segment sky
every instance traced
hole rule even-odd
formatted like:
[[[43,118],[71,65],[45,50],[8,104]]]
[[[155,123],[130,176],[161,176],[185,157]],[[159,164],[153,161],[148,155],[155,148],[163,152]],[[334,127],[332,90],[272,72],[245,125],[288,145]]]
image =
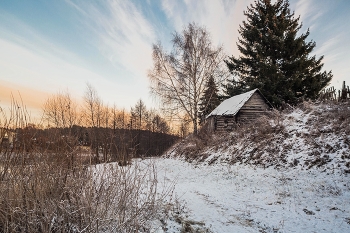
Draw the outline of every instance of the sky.
[[[254,0],[63,0],[59,1],[47,0],[0,0],[0,106],[5,107],[9,105],[10,97],[22,99],[32,115],[39,114],[45,101],[53,94],[67,91],[80,102],[88,83],[94,87],[104,103],[128,110],[141,98],[148,107],[157,107],[156,102],[149,92],[148,72],[152,67],[152,45],[160,41],[166,49],[170,51],[172,34],[176,31],[180,32],[188,23],[193,22],[205,27],[210,33],[214,46],[223,46],[226,56],[239,55],[236,43],[239,37],[238,28],[245,19],[243,12]],[[290,8],[304,25],[299,32],[304,33],[309,28],[310,34],[306,41],[316,41],[316,46],[312,54],[318,57],[324,55],[324,71],[332,70],[334,77],[330,85],[339,90],[344,80],[350,86],[350,0],[290,0]]]

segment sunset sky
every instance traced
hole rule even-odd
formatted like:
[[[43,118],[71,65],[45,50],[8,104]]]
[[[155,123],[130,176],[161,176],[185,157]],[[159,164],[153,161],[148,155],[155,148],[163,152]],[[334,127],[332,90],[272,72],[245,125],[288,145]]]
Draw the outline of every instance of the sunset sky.
[[[76,99],[81,99],[88,83],[93,85],[105,103],[129,110],[141,98],[150,107],[155,105],[149,93],[149,84],[146,72],[152,68],[152,44],[160,40],[166,48],[171,49],[171,36],[174,31],[179,31],[190,22],[194,22],[207,28],[215,45],[223,45],[226,55],[238,55],[236,43],[239,36],[237,29],[245,18],[243,12],[253,0],[111,0],[65,0],[60,1],[36,0],[1,0],[0,5],[0,106],[7,107],[12,92],[16,99],[20,95],[33,114],[37,114],[45,101],[51,94],[68,90]],[[350,86],[350,0],[290,0],[290,7],[301,20],[303,24],[302,33],[309,28],[311,33],[308,39],[316,42],[314,53],[317,57],[324,55],[324,70],[332,70],[334,77],[330,86],[340,89],[343,80]]]

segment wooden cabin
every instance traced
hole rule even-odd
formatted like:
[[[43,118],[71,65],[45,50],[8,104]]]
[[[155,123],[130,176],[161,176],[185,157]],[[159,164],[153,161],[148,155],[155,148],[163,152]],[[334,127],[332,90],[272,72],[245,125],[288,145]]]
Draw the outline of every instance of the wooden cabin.
[[[262,94],[258,89],[254,89],[254,90],[238,95],[232,97],[224,101],[207,116],[206,119],[208,126],[211,131],[228,131],[233,130],[235,125],[238,123],[250,122],[256,119],[266,112],[272,109],[272,106],[266,98]]]

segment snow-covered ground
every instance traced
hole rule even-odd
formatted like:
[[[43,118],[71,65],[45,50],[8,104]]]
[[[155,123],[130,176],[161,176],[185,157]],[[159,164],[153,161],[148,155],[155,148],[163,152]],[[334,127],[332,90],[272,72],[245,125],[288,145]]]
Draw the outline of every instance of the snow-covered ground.
[[[298,167],[298,169],[312,169],[343,173],[350,173],[350,103],[341,103],[333,105],[325,104],[314,104],[305,102],[304,106],[287,110],[283,112],[273,111],[267,117],[263,117],[250,124],[243,124],[233,131],[225,133],[209,134],[199,137],[189,137],[177,144],[170,150],[166,156],[171,157],[180,157],[189,161],[195,161],[207,164],[237,163],[244,164],[253,164],[262,167]]]
[[[178,208],[178,214],[189,223],[193,229],[197,227],[203,230],[195,232],[216,232],[220,233],[229,232],[350,232],[350,176],[346,174],[323,172],[317,169],[308,170],[296,167],[279,169],[271,167],[265,169],[250,165],[244,165],[236,164],[232,165],[222,164],[209,165],[189,163],[178,159],[166,159],[160,158],[155,160],[158,169],[157,173],[159,184],[169,181],[176,181],[175,193],[182,208]],[[181,232],[181,223],[172,216],[167,221],[167,230],[158,228],[157,232]],[[144,159],[144,164],[150,161]]]
[[[189,137],[178,143],[162,158],[157,159],[158,180],[176,180],[175,194],[179,199],[180,206],[168,220],[168,228],[165,232],[190,232],[183,229],[185,224],[195,232],[285,232],[350,232],[350,103],[340,103],[336,104],[322,103],[317,104],[306,102],[298,107],[281,112],[275,111],[251,124],[243,124],[234,131],[223,134],[208,134],[204,131],[202,135]]]

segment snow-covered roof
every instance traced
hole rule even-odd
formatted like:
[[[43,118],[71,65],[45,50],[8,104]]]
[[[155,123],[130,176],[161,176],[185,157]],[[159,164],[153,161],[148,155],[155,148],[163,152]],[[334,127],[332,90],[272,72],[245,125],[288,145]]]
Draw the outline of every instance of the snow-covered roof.
[[[224,101],[211,112],[207,117],[207,118],[211,116],[218,115],[235,115],[241,108],[250,98],[258,89],[255,89],[248,92],[238,95],[232,97]]]

